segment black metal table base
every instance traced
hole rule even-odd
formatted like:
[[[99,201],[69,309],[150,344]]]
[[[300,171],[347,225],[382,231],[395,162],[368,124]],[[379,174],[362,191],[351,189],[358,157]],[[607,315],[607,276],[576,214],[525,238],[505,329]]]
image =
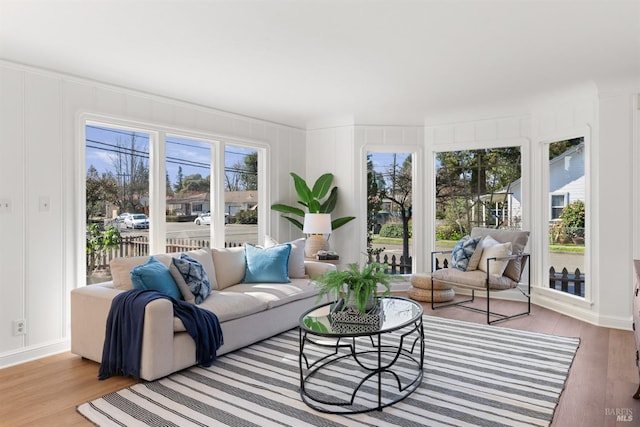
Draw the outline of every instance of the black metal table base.
[[[399,330],[369,334],[365,336],[355,336],[332,338],[322,337],[301,329],[299,337],[300,345],[299,365],[300,369],[300,392],[302,400],[309,406],[321,412],[340,414],[359,413],[382,409],[403,400],[419,387],[423,378],[424,335],[421,315],[413,324]]]

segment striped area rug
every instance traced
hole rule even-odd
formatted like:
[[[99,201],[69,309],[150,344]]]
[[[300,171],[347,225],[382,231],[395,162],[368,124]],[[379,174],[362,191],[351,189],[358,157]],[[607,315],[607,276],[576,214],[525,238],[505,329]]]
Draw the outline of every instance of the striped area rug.
[[[194,367],[153,382],[141,383],[120,391],[80,405],[78,411],[97,426],[384,426],[546,426],[550,424],[580,340],[433,317],[424,316],[425,343],[424,374],[421,386],[406,399],[383,410],[351,415],[334,415],[315,411],[302,402],[299,392],[298,345],[298,330],[292,330],[251,346],[222,356],[209,368]],[[348,374],[343,373],[343,381],[348,381]]]

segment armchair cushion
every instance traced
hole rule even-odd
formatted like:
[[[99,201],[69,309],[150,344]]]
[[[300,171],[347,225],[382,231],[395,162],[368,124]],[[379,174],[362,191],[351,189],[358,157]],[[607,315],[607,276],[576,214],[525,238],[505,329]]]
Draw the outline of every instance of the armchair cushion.
[[[509,230],[499,230],[476,227],[471,230],[470,237],[483,237],[490,235],[497,241],[501,243],[512,242],[511,253],[515,255],[519,255],[523,254],[529,238],[529,231]],[[526,262],[526,258],[519,258],[509,261],[503,274],[514,281],[519,281]]]
[[[471,289],[486,290],[486,285],[487,273],[479,270],[464,272],[454,268],[444,268],[432,272],[432,278],[434,286],[441,286],[444,284],[448,284],[454,287],[471,288]],[[504,290],[517,287],[517,282],[505,276],[495,276],[489,275],[489,288],[492,290]]]

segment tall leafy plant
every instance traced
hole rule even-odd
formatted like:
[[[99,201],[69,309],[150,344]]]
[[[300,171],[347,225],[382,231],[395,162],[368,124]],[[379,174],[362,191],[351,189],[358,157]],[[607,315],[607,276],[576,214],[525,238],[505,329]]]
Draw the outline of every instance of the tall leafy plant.
[[[305,180],[295,173],[290,173],[294,181],[294,185],[298,198],[298,204],[305,208],[307,212],[303,209],[298,207],[282,204],[273,204],[270,209],[283,213],[282,217],[291,222],[293,225],[302,230],[305,213],[331,213],[336,207],[338,196],[338,190],[337,186],[331,187],[334,178],[333,174],[329,173],[324,174],[317,179],[311,188]],[[352,216],[333,218],[331,223],[332,231],[356,218]]]

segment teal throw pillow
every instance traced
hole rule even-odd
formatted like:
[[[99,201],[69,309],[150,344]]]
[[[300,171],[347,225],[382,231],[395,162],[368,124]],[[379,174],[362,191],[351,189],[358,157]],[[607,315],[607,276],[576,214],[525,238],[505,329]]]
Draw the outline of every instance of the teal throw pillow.
[[[465,236],[459,241],[458,241],[452,252],[451,259],[451,263],[452,267],[466,272],[470,261],[482,237],[471,238],[470,236]]]
[[[182,300],[181,294],[167,266],[152,256],[147,263],[133,268],[131,272],[131,280],[134,289],[154,290],[169,296],[177,300]]]
[[[200,262],[186,254],[182,253],[180,258],[173,258],[172,262],[182,276],[192,294],[194,295],[196,304],[202,303],[209,295],[211,291],[211,285],[207,274],[203,266]]]
[[[246,263],[245,272],[243,283],[289,283],[288,269],[288,265],[291,249],[291,243],[283,244],[267,248],[261,248],[249,244],[245,245],[245,259]]]

